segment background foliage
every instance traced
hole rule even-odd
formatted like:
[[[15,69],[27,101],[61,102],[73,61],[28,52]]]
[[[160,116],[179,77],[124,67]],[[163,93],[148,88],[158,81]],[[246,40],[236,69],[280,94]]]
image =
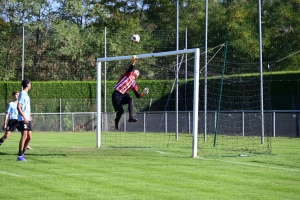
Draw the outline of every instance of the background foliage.
[[[63,112],[96,112],[96,81],[34,81],[32,84],[32,90],[28,91],[31,98],[32,112],[36,113]],[[294,110],[299,107],[300,95],[299,84],[300,72],[293,72],[289,73],[266,74],[264,77],[271,76],[273,80],[270,84],[268,94],[271,105],[266,106],[266,109],[285,110]],[[138,80],[139,88],[150,87],[150,93],[145,97],[140,99],[136,99],[133,93],[129,92],[135,100],[134,100],[136,111],[148,111],[149,107],[149,100],[153,101],[151,108],[152,111],[175,110],[175,92],[172,88],[173,80]],[[182,81],[179,85],[179,110],[192,110],[193,100],[193,80],[188,80],[186,86]],[[0,82],[0,88],[4,88],[0,92],[0,107],[5,108],[12,99],[11,91],[21,90],[21,82]],[[111,94],[113,91],[113,87],[116,81],[107,81],[106,85],[107,89],[107,112],[114,112],[111,103]],[[202,106],[203,102],[203,94],[202,89],[200,89],[199,100],[200,102],[199,109],[203,110]],[[102,111],[104,108],[104,83],[102,83]],[[187,90],[188,106],[184,102],[185,98],[184,97],[185,89]],[[229,83],[224,85],[224,92],[233,85]],[[259,79],[259,74],[251,75],[250,79]],[[232,96],[236,96],[240,94],[239,92],[235,92]],[[254,87],[259,88],[259,82],[258,81]],[[201,79],[199,84],[203,86],[203,79]],[[208,107],[209,110],[217,109],[214,107]],[[220,77],[216,79],[220,83]],[[209,86],[211,83],[209,78],[208,82]]]
[[[107,30],[106,35],[107,41],[106,53],[108,57],[120,55],[127,55],[176,50],[176,0],[153,1],[149,0],[83,0],[79,1],[61,0],[40,0],[34,1],[24,0],[20,1],[10,0],[5,0],[0,3],[0,79],[15,81],[21,79],[22,47],[22,29],[24,25],[25,60],[24,64],[25,76],[33,81],[64,80],[95,80],[95,58],[105,56],[104,35],[105,26]],[[209,5],[208,22],[208,47],[213,47],[228,41],[228,48],[227,59],[233,62],[259,62],[258,18],[257,1],[210,1]],[[299,46],[300,34],[300,0],[287,0],[281,1],[262,1],[263,55],[263,60],[265,65],[271,64],[273,70],[298,70],[300,62]],[[185,48],[185,39],[187,30],[187,48],[204,47],[205,7],[205,1],[183,0],[179,2],[180,33],[179,38],[179,49]],[[143,70],[149,74],[148,79],[165,79],[157,71],[148,67],[149,63],[145,63]],[[108,79],[112,80],[116,78],[115,73],[119,71],[122,66],[116,64],[107,68]],[[128,38],[134,33],[140,34],[142,40],[139,45],[133,45]],[[282,61],[276,62],[294,53],[295,54]]]

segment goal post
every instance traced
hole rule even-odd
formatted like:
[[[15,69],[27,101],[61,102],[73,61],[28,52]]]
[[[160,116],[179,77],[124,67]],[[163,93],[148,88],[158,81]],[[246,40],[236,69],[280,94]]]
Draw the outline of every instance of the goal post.
[[[166,56],[186,54],[194,54],[194,81],[193,102],[193,118],[192,135],[193,139],[192,144],[192,157],[196,158],[198,155],[198,121],[199,99],[199,91],[200,57],[200,48],[195,48],[193,49],[188,49],[184,50],[172,51],[156,53],[141,54],[137,54],[137,57],[141,59],[142,58],[159,57]],[[127,60],[132,60],[132,55],[128,56],[119,56],[113,57],[97,58],[96,66],[97,76],[97,124],[96,143],[96,147],[99,148],[101,147],[101,129],[102,131],[101,122],[101,67],[101,63],[106,61]]]

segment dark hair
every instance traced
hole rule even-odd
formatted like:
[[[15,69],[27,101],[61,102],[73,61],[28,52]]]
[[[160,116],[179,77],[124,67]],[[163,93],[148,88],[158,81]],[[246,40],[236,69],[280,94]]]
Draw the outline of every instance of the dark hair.
[[[12,94],[13,96],[17,94],[18,93],[20,92],[18,91],[13,91]]]
[[[30,80],[29,79],[25,79],[22,81],[22,86],[24,90],[30,82]]]

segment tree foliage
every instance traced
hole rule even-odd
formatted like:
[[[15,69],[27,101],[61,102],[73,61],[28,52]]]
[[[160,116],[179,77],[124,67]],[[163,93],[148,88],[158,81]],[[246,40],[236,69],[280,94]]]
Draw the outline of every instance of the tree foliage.
[[[25,60],[25,76],[35,80],[95,80],[95,58],[104,56],[104,30],[106,26],[107,48],[107,56],[128,55],[172,50],[176,50],[176,0],[37,0],[33,1],[27,0],[3,0],[0,4],[0,74],[1,80],[20,80],[22,59],[22,31],[24,26]],[[226,1],[209,1],[208,10],[208,46],[213,47],[228,41],[229,45],[227,55],[229,60],[237,62],[259,62],[258,11],[257,1],[248,0],[242,1],[224,0]],[[275,70],[292,70],[299,69],[300,61],[300,47],[299,43],[300,31],[300,0],[262,1],[263,62],[274,63]],[[196,0],[183,0],[178,2],[179,7],[180,49],[185,48],[185,30],[187,30],[188,42],[188,48],[203,47],[205,43],[205,2]],[[162,65],[161,60],[151,60],[152,63],[140,63],[141,70],[147,79],[164,78],[160,71],[159,74],[148,65]],[[112,80],[118,77],[121,70],[125,70],[123,62],[108,63],[107,72],[107,78]],[[142,41],[138,45],[130,43],[129,36],[134,33],[141,35]],[[283,58],[287,58],[282,61],[276,62]]]

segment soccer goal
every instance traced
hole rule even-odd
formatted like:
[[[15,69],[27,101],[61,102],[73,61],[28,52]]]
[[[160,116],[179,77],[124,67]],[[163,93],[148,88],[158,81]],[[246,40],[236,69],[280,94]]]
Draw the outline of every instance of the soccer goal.
[[[130,148],[141,148],[164,149],[168,151],[180,152],[185,155],[192,151],[192,157],[205,156],[230,156],[266,154],[271,152],[272,122],[272,115],[268,112],[261,114],[261,102],[265,109],[269,109],[270,76],[266,75],[264,79],[263,90],[263,100],[261,96],[261,89],[259,69],[259,63],[250,63],[227,60],[224,55],[226,50],[222,44],[208,50],[206,63],[203,51],[196,49],[144,54],[137,55],[138,59],[136,66],[141,72],[137,82],[140,88],[149,87],[151,93],[143,98],[135,100],[133,92],[131,94],[134,100],[135,110],[135,118],[139,119],[137,123],[127,123],[127,112],[121,118],[118,132],[114,127],[114,120],[115,116],[112,107],[108,104],[109,109],[105,113],[101,107],[104,97],[110,97],[111,91],[105,96],[101,90],[101,64],[107,60],[108,71],[116,67],[119,75],[126,71],[133,55],[97,59],[97,147]],[[109,80],[116,81],[118,77],[113,77]],[[265,142],[260,142],[264,136]],[[112,76],[116,73],[109,72]],[[113,88],[112,84],[108,88]]]
[[[193,54],[194,63],[193,84],[193,109],[191,119],[192,117],[192,156],[197,157],[198,146],[197,141],[198,143],[198,113],[199,107],[198,103],[199,97],[199,89],[200,57],[200,48],[191,49],[174,51],[157,53],[141,54],[137,55],[138,59],[152,58],[184,55],[189,54]],[[102,101],[101,92],[101,72],[102,62],[106,62],[126,60],[132,60],[132,55],[128,56],[122,56],[102,58],[97,58],[97,67],[96,65],[97,71],[97,132],[96,147],[99,148],[102,144],[101,135],[102,137],[102,116],[101,105]],[[151,64],[149,61],[148,65],[151,66]],[[174,61],[169,61],[172,62]],[[176,122],[175,125],[176,127]],[[177,69],[177,65],[176,66]]]

